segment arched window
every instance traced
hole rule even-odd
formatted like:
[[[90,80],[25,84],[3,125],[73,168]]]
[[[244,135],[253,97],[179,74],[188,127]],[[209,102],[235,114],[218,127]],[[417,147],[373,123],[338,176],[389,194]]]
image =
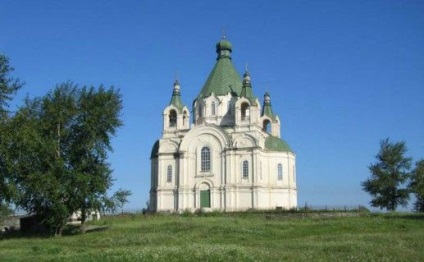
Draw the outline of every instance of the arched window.
[[[228,105],[227,106],[228,110],[228,114],[231,115],[232,115],[232,108],[231,103],[232,102],[228,101]]]
[[[263,122],[263,129],[261,129],[265,132],[266,132],[270,133],[271,129],[270,131],[270,123],[269,119],[265,119]]]
[[[201,171],[210,171],[210,165],[211,167],[210,158],[210,149],[207,147],[203,147],[201,150]]]
[[[170,110],[169,115],[169,126],[171,127],[175,127],[177,122],[177,114],[175,110]]]
[[[216,113],[216,105],[214,101],[211,103],[211,115],[215,115]]]
[[[203,108],[201,104],[199,104],[198,110],[198,114],[199,118],[203,117]]]
[[[249,177],[249,164],[247,160],[244,160],[242,166],[242,168],[243,178],[246,179]]]
[[[244,120],[249,120],[250,112],[249,108],[249,104],[245,102],[241,104],[241,119]]]
[[[168,165],[167,170],[167,182],[172,182],[172,165]]]
[[[186,124],[187,118],[187,111],[184,111],[183,114],[183,126],[187,125]]]
[[[278,164],[277,170],[278,176],[278,180],[283,180],[283,175],[282,164]]]

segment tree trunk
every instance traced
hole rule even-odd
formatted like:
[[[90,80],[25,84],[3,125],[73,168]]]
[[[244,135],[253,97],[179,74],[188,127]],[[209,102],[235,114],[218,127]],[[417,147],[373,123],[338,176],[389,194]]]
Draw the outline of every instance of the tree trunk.
[[[87,216],[86,211],[85,207],[84,209],[83,207],[81,210],[81,233],[86,233],[86,224],[85,224]]]
[[[61,226],[56,227],[55,232],[55,237],[57,237],[62,236],[63,226],[64,225],[59,225]]]

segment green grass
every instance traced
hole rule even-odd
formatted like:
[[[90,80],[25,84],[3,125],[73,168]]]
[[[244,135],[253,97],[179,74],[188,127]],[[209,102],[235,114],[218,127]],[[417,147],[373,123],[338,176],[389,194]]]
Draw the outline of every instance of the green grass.
[[[424,237],[424,216],[417,214],[363,214],[355,216],[341,217],[324,213],[283,213],[214,214],[197,216],[189,215],[185,216],[163,215],[148,216],[138,215],[130,215],[123,217],[112,217],[93,223],[109,228],[84,234],[65,235],[61,237],[50,238],[15,236],[0,240],[0,261],[173,261],[324,261],[424,261],[424,249],[422,245]]]

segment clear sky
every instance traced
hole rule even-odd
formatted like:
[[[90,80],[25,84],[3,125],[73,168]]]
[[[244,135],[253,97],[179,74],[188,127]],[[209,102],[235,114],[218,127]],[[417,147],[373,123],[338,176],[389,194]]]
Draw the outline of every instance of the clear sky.
[[[27,83],[15,99],[16,105],[22,104],[23,97],[27,94],[31,97],[44,95],[58,84],[70,80],[81,85],[103,85],[119,87],[123,96],[122,127],[113,141],[114,151],[110,156],[116,182],[112,189],[124,188],[133,191],[127,209],[138,210],[145,207],[150,187],[150,154],[152,145],[161,135],[163,110],[169,103],[176,74],[181,84],[183,102],[190,108],[216,61],[215,44],[221,39],[223,26],[233,46],[233,63],[241,76],[247,62],[254,91],[261,101],[266,90],[271,94],[273,110],[281,119],[282,138],[288,142],[297,155],[298,205],[368,205],[370,198],[361,188],[360,183],[369,177],[368,167],[379,150],[379,140],[389,137],[393,141],[405,141],[414,161],[424,157],[424,1],[405,0],[305,1],[107,1],[19,1],[1,0],[0,5],[0,51],[8,56],[15,69],[14,75]]]

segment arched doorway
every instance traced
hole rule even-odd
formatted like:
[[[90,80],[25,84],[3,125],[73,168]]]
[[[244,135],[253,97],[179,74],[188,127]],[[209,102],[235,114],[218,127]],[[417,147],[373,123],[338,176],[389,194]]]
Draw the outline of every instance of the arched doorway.
[[[203,208],[209,208],[211,207],[210,194],[210,188],[208,184],[204,183],[203,182],[200,186],[200,207]]]

